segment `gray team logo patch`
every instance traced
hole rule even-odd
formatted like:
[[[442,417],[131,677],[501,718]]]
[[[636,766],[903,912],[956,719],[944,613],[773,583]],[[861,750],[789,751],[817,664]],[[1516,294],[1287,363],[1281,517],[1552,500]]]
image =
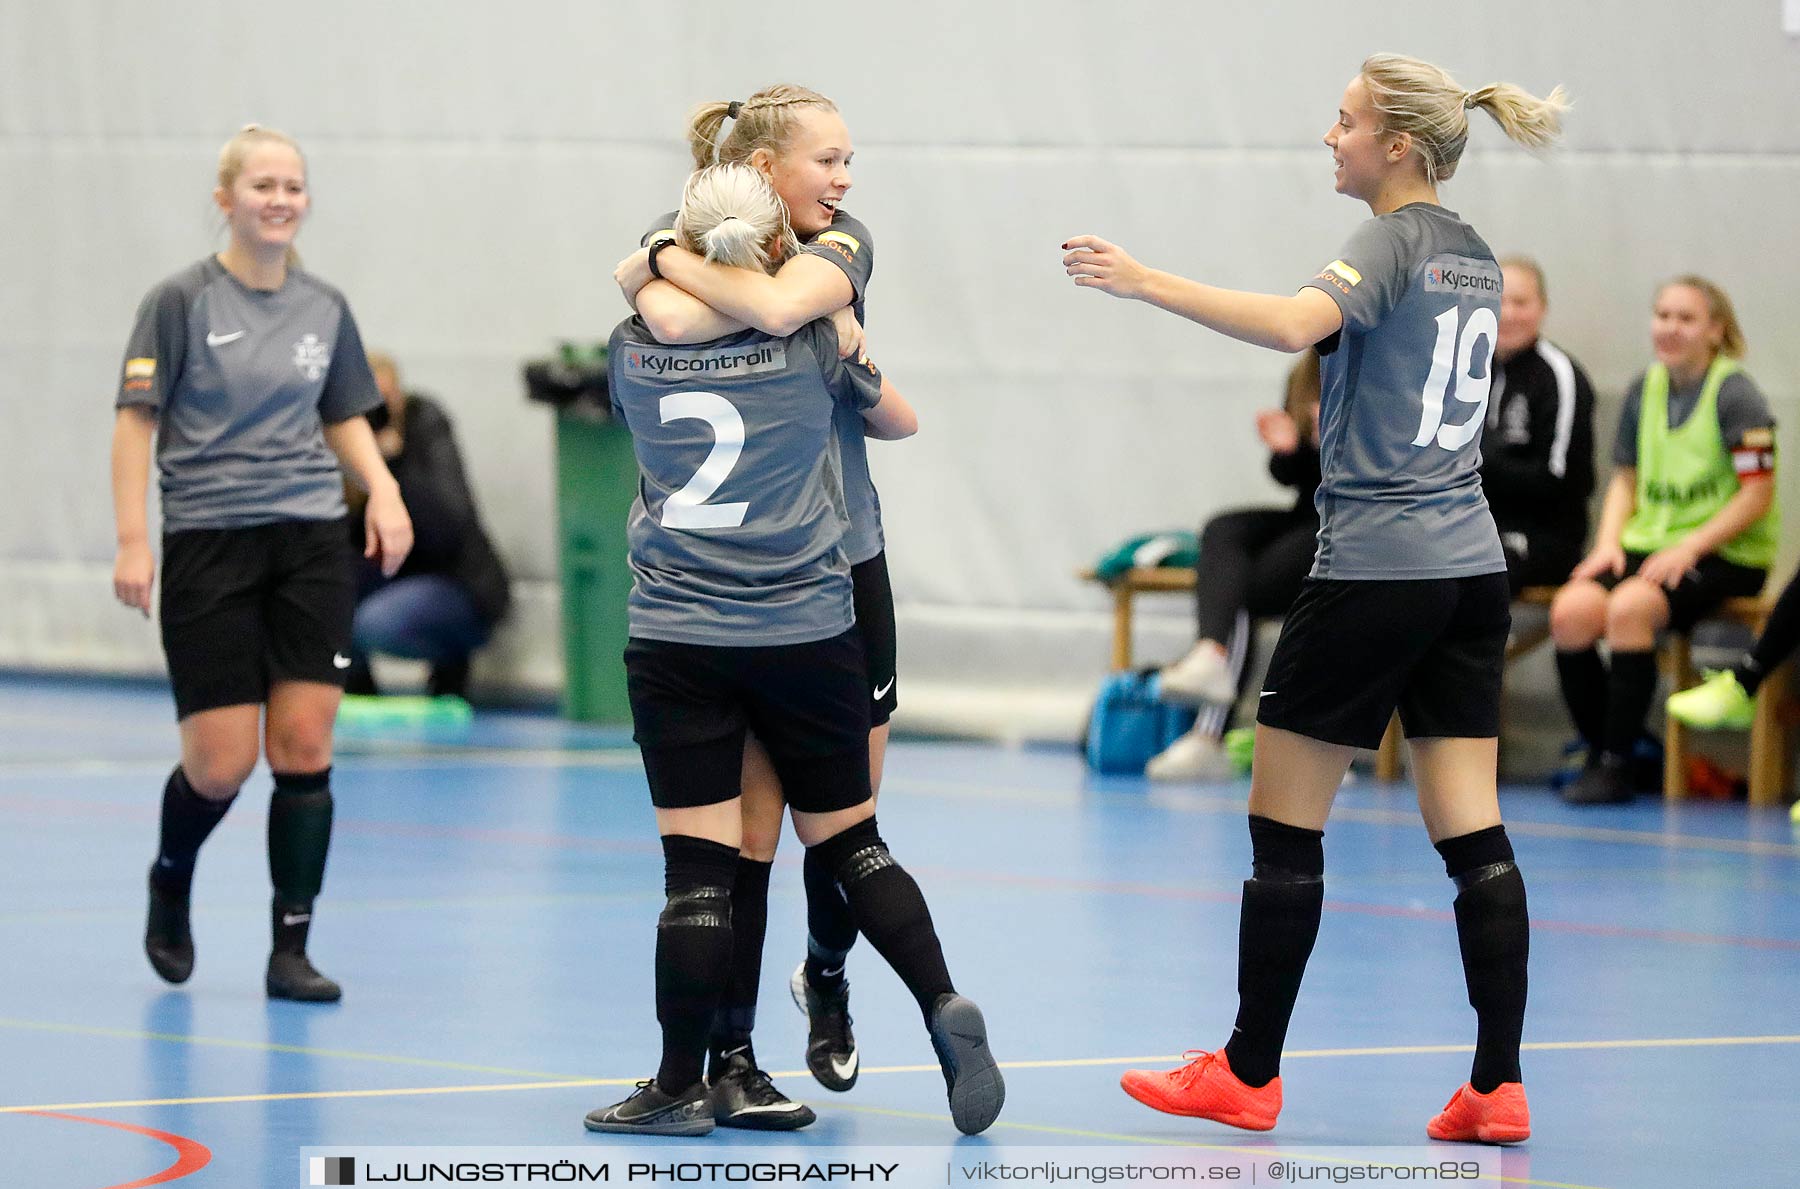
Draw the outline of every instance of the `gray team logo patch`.
[[[330,364],[330,351],[328,346],[322,342],[316,334],[308,333],[295,343],[293,361],[295,365],[307,379],[315,381],[323,377]]]
[[[1423,287],[1426,292],[1493,296],[1499,298],[1502,288],[1502,276],[1498,265],[1491,260],[1466,258],[1458,256],[1433,256],[1426,261]]]
[[[624,373],[630,375],[670,378],[693,376],[750,376],[786,370],[786,343],[774,342],[742,347],[718,348],[698,351],[665,349],[632,345],[625,349]]]

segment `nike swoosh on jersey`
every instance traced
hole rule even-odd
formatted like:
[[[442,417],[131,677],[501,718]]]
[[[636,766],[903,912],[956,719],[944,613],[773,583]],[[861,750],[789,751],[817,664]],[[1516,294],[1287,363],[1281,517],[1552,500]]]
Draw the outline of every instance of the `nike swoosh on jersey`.
[[[207,344],[212,347],[232,342],[243,337],[248,331],[240,330],[227,334],[219,334],[208,331],[206,338]]]
[[[873,697],[878,700],[884,697],[893,687],[897,678],[890,678],[888,682],[874,690]]]

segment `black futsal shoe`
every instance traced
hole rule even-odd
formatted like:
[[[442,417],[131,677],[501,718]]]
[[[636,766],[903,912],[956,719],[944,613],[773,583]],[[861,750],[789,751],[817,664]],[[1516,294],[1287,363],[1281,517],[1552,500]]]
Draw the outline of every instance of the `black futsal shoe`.
[[[951,1116],[958,1130],[973,1136],[987,1129],[999,1116],[1005,1097],[1004,1079],[988,1047],[985,1021],[977,1005],[958,994],[941,995],[931,1014],[929,1031],[946,1083]]]
[[[814,988],[806,976],[806,963],[802,962],[790,978],[790,992],[797,1007],[808,1019],[808,1043],[805,1056],[807,1065],[817,1081],[826,1088],[836,1092],[847,1092],[855,1085],[859,1075],[859,1055],[848,1009],[848,980],[842,981],[835,992],[822,992]]]
[[[190,927],[189,890],[169,890],[160,888],[155,877],[156,869],[154,864],[150,871],[147,921],[144,943],[145,952],[155,972],[168,983],[178,985],[188,980],[193,970],[195,955]]]
[[[1626,804],[1634,800],[1628,763],[1626,759],[1605,753],[1597,762],[1586,767],[1576,779],[1563,789],[1561,795],[1566,804],[1580,805]]]
[[[708,1134],[714,1129],[715,1123],[706,1085],[700,1080],[678,1097],[666,1094],[651,1079],[638,1082],[635,1092],[623,1101],[588,1113],[583,1122],[587,1130],[596,1132],[678,1136],[699,1136]]]
[[[342,996],[341,985],[317,971],[304,952],[276,951],[270,955],[266,977],[266,990],[269,998],[304,1002],[337,1002]]]
[[[790,1099],[778,1090],[767,1073],[757,1068],[747,1052],[739,1050],[726,1055],[710,1079],[713,1116],[718,1125],[732,1128],[774,1131],[797,1130],[816,1122],[816,1114],[810,1107]]]

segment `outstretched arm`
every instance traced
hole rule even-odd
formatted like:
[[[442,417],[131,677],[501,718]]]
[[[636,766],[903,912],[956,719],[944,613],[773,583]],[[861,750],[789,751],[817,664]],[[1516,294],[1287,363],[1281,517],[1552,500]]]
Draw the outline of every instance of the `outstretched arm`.
[[[1064,269],[1078,286],[1098,289],[1116,296],[1144,301],[1241,341],[1289,353],[1300,352],[1340,330],[1344,318],[1335,301],[1321,291],[1308,287],[1289,297],[1216,288],[1146,267],[1117,246],[1095,236],[1078,236],[1065,243]]]

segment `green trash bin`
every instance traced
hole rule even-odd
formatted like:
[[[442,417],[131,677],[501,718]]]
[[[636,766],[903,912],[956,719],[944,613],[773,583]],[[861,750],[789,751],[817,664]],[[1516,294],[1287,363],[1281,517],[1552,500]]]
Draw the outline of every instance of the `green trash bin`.
[[[637,492],[637,466],[629,432],[621,425],[577,404],[557,411],[557,483],[565,668],[564,715],[573,720],[611,724],[630,724],[623,658],[627,637],[627,601],[632,582],[628,564],[627,519]]]

